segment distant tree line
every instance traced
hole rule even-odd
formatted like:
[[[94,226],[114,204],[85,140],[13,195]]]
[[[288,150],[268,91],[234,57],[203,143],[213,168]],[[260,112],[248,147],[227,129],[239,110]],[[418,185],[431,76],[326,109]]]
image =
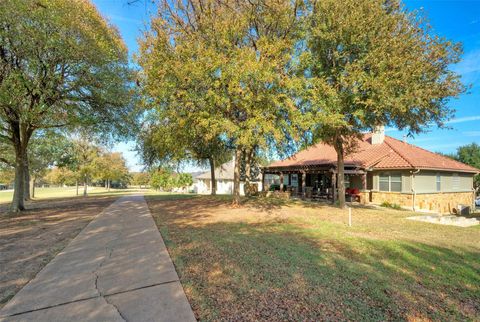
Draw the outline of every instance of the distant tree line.
[[[57,134],[51,134],[40,139],[34,138],[29,148],[30,181],[28,194],[30,198],[35,198],[35,186],[44,185],[77,186],[77,196],[79,184],[83,186],[83,194],[86,195],[88,185],[103,186],[108,190],[112,187],[117,188],[126,188],[130,182],[131,176],[125,160],[122,154],[118,152],[110,152],[105,148],[91,142],[86,138],[81,136],[72,140]],[[2,183],[12,184],[16,179],[14,167],[7,164],[0,169],[0,176]]]

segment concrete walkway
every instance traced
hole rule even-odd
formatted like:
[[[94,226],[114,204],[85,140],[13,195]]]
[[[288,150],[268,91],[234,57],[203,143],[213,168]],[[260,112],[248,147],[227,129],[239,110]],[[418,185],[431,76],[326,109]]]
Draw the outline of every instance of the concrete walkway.
[[[119,199],[101,213],[63,250],[0,311],[0,321],[196,321],[161,236],[153,220],[143,196],[127,196]]]

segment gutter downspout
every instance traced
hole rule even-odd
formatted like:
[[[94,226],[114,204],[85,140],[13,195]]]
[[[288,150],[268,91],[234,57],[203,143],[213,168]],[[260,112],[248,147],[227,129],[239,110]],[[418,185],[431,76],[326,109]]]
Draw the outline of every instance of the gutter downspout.
[[[420,169],[418,169],[414,171],[411,171],[411,190],[413,194],[413,204],[412,208],[414,212],[416,212],[415,203],[416,199],[415,182],[415,175],[419,173],[420,171]]]

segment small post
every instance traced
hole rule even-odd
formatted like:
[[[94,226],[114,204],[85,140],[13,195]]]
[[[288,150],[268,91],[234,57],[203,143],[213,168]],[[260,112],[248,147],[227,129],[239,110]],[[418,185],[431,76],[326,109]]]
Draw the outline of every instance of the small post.
[[[353,226],[352,225],[352,211],[351,207],[348,208],[349,218],[349,227]]]

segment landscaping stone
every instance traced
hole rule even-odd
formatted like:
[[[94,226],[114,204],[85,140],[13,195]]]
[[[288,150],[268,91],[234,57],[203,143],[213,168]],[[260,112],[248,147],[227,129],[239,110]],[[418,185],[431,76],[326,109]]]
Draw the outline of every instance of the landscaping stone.
[[[460,216],[448,215],[426,215],[422,216],[407,217],[407,219],[426,222],[437,224],[448,225],[463,227],[468,227],[478,225],[480,224],[479,220],[475,218],[468,218]]]

